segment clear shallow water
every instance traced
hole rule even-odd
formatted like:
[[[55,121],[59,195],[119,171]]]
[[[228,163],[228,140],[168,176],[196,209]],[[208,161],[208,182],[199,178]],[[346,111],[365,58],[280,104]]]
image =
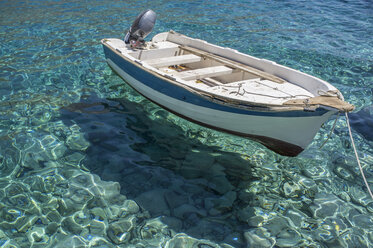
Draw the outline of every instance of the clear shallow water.
[[[332,121],[326,123],[308,149],[296,158],[281,157],[254,142],[202,128],[172,115],[144,99],[128,87],[105,63],[100,38],[121,37],[141,10],[151,8],[159,14],[154,33],[170,29],[217,44],[231,47],[252,55],[273,60],[327,80],[339,88],[347,99],[361,110],[352,116],[354,135],[368,181],[373,185],[372,101],[373,63],[373,4],[369,1],[328,1],[230,1],[133,1],[123,2],[101,1],[0,1],[0,36],[0,245],[19,247],[116,247],[271,247],[369,247],[373,242],[373,205],[362,183],[350,145],[344,120],[340,119],[332,137],[322,150],[318,149],[331,129]]]

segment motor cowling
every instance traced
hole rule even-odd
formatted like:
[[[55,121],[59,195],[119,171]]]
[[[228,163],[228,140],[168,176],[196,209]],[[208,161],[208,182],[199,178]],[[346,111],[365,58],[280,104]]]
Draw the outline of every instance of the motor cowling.
[[[153,11],[149,9],[144,11],[140,13],[133,23],[130,29],[126,35],[124,40],[126,44],[130,44],[133,47],[144,45],[145,42],[144,39],[152,30],[155,24],[156,20],[156,13]]]

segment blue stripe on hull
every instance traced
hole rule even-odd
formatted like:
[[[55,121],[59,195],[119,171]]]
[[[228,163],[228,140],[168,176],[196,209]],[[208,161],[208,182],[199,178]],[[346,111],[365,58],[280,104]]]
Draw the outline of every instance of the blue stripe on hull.
[[[147,86],[170,97],[199,106],[226,112],[248,115],[264,116],[287,117],[303,117],[320,116],[328,112],[327,110],[320,108],[313,112],[299,111],[271,112],[265,111],[252,111],[233,107],[212,102],[185,89],[169,82],[145,70],[139,65],[125,59],[104,45],[103,45],[106,58],[111,60],[119,67],[128,74],[135,78],[142,83]]]

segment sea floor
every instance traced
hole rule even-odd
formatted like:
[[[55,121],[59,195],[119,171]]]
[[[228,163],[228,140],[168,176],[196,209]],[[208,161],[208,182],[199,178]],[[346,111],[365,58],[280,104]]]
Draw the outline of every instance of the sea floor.
[[[354,137],[368,183],[373,186],[373,5],[371,1],[225,1],[44,1],[0,1],[0,184],[0,247],[215,247],[373,247],[373,201],[368,195],[355,160],[344,118],[340,118],[328,143],[319,149],[331,130],[335,116],[321,127],[312,144],[296,158],[283,157],[272,152],[256,142],[207,129],[183,120],[151,103],[132,90],[106,63],[100,42],[101,38],[122,37],[138,13],[147,8],[153,9],[159,16],[152,35],[172,29],[178,32],[283,64],[324,79],[339,88],[347,100],[358,108],[351,116]]]

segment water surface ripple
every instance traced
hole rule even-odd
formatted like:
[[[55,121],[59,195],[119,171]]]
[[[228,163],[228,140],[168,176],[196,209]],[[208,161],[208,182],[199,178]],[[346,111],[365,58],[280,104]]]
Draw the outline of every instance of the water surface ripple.
[[[172,29],[178,32],[283,64],[327,80],[341,90],[347,100],[358,108],[351,116],[354,137],[368,181],[373,186],[373,85],[373,2],[364,0],[348,1],[335,0],[295,1],[221,1],[167,1],[163,0],[121,1],[94,0],[90,1],[16,1],[2,0],[0,7],[0,247],[311,247],[373,247],[373,204],[363,184],[352,152],[344,119],[340,118],[330,140],[321,151],[319,147],[326,138],[332,126],[332,120],[323,126],[313,142],[301,155],[295,158],[282,157],[254,142],[207,129],[178,118],[141,97],[125,84],[106,64],[100,42],[101,38],[122,37],[140,11],[150,8],[159,14],[154,33]]]

